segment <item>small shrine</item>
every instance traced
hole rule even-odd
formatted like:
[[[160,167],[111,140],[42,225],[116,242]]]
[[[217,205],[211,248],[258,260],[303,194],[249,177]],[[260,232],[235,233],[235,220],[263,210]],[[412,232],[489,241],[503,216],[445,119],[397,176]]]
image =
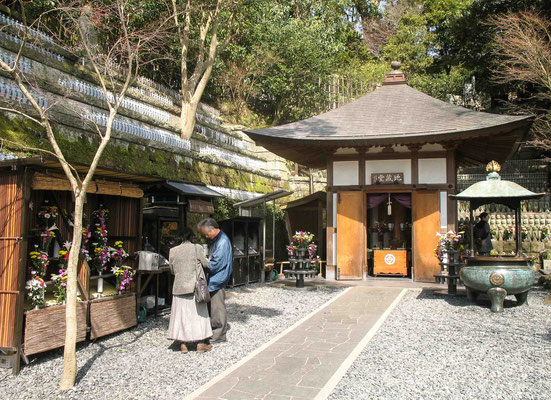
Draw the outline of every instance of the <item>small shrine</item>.
[[[287,159],[309,167],[327,169],[327,256],[326,277],[340,280],[358,280],[370,275],[390,275],[407,276],[417,281],[433,282],[442,269],[434,253],[438,240],[436,233],[454,230],[457,218],[457,204],[448,196],[456,194],[457,167],[485,164],[491,160],[504,161],[514,154],[533,121],[533,116],[517,116],[480,112],[453,105],[431,97],[409,86],[398,62],[392,62],[392,69],[381,86],[372,92],[346,105],[307,119],[270,128],[245,131],[257,144]]]

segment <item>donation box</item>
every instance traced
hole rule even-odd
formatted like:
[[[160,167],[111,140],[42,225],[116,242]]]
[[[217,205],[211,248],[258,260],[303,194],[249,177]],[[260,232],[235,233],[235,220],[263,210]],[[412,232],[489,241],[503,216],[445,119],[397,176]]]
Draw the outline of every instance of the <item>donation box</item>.
[[[373,271],[374,275],[385,274],[396,274],[406,276],[407,274],[407,250],[374,250],[374,269]]]

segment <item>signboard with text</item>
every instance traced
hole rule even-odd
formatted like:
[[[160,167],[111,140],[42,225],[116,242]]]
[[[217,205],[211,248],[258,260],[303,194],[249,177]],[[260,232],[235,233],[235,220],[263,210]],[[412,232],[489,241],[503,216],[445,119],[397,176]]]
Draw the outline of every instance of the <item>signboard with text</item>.
[[[371,184],[404,184],[404,173],[371,173]]]

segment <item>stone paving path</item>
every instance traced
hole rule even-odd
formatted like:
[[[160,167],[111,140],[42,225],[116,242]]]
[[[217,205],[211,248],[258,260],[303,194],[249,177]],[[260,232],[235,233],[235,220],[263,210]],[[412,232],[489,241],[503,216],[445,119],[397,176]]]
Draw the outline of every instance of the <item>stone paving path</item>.
[[[395,305],[403,293],[401,288],[352,287],[297,326],[285,332],[267,345],[234,366],[188,397],[203,400],[228,399],[245,399],[286,400],[324,398],[338,382],[390,310],[384,313],[391,305]]]

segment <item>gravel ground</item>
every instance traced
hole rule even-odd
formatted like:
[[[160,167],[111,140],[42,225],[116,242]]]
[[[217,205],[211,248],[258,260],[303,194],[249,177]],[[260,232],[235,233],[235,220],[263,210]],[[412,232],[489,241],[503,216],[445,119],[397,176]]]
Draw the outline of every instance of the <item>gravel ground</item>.
[[[19,376],[13,377],[5,370],[0,370],[0,399],[52,399],[56,398],[77,399],[172,399],[181,398],[196,389],[258,347],[333,297],[343,289],[335,288],[319,288],[313,291],[301,291],[257,285],[230,289],[227,300],[228,318],[231,325],[227,343],[215,345],[211,352],[202,354],[192,352],[185,354],[175,351],[171,341],[166,339],[169,319],[168,315],[147,321],[133,329],[98,340],[93,343],[79,345],[77,355],[79,371],[76,388],[60,396],[57,389],[62,368],[62,351],[50,352],[36,359],[22,370]]]
[[[465,297],[450,297],[427,291],[412,291],[406,295],[344,376],[329,398],[336,399],[549,399],[551,395],[551,305],[544,305],[543,300],[546,293],[541,290],[533,290],[529,298],[529,306],[513,307],[514,300],[506,301],[505,313],[499,314],[490,313],[488,300],[485,307],[471,305]]]

